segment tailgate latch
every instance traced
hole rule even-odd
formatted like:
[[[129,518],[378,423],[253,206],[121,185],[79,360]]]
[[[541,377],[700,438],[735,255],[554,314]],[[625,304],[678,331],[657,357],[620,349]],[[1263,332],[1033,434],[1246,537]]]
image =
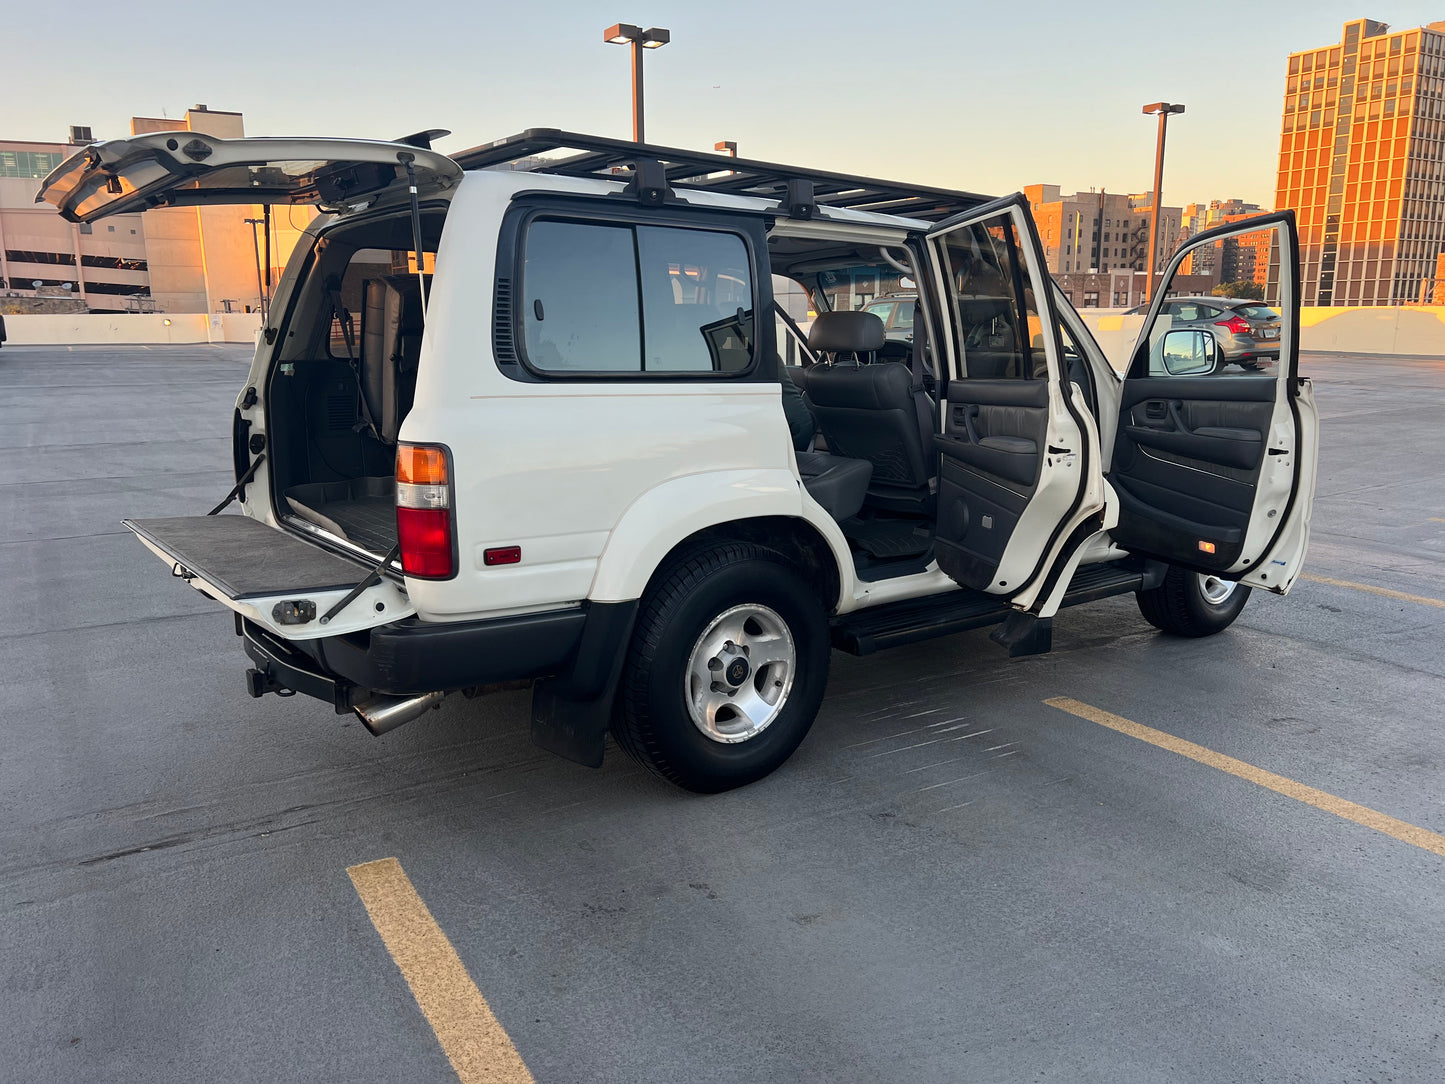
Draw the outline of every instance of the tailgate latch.
[[[317,608],[314,601],[307,599],[298,600],[287,600],[276,603],[272,610],[272,618],[281,625],[299,625],[308,623],[316,618]]]

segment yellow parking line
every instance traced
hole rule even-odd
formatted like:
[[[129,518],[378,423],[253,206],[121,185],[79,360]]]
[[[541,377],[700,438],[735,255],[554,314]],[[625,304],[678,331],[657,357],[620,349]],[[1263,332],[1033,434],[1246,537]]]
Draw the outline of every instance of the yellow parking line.
[[[1301,573],[1299,578],[1328,585],[1358,590],[1389,598],[1417,603],[1439,608],[1445,608],[1445,600],[1410,594],[1380,587],[1305,573]]]
[[[1429,522],[1441,523],[1445,523],[1445,518],[1437,517],[1429,517]]]
[[[1045,699],[1045,704],[1257,784],[1304,803],[1334,814],[1445,858],[1445,835],[1416,826],[1169,734],[1131,721],[1067,697]]]
[[[455,1072],[464,1084],[532,1084],[533,1078],[510,1039],[467,972],[458,955],[395,858],[388,858],[348,867],[347,872],[374,925],[436,1035]]]

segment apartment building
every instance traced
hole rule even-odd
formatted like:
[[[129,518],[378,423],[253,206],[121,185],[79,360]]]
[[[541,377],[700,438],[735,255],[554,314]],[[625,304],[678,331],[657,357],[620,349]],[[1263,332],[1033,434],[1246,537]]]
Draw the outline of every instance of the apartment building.
[[[1070,273],[1104,273],[1145,269],[1147,259],[1152,200],[1150,195],[1099,192],[1079,193],[1065,197],[1058,185],[1028,185],[1024,190],[1040,233],[1050,272],[1055,275]],[[1182,209],[1165,206],[1161,218],[1160,263],[1174,251],[1178,238]]]
[[[1340,43],[1289,54],[1275,206],[1296,210],[1301,235],[1302,299],[1305,305],[1388,305],[1426,301],[1445,242],[1445,21],[1392,32],[1386,24],[1364,18],[1345,23]]]

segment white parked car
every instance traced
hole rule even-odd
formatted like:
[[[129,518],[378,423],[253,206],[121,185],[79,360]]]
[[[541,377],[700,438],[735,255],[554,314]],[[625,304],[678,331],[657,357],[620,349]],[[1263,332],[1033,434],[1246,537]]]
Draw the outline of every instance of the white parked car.
[[[322,209],[289,262],[233,416],[237,514],[127,521],[138,537],[191,585],[232,610],[248,656],[251,695],[299,691],[356,714],[376,733],[417,717],[452,693],[532,681],[534,740],[585,765],[601,763],[606,734],[662,776],[692,790],[717,791],[760,779],[797,749],[819,712],[833,647],[856,655],[988,624],[1009,655],[1048,651],[1052,618],[1064,606],[1135,591],[1145,618],[1166,632],[1201,637],[1229,626],[1254,587],[1284,594],[1304,562],[1316,466],[1317,416],[1308,381],[1299,377],[1297,238],[1287,211],[1202,234],[1177,254],[1160,294],[1189,250],[1232,233],[1272,230],[1281,277],[1270,300],[1283,312],[1277,377],[1219,374],[1217,345],[1208,329],[1171,330],[1151,312],[1127,376],[1118,378],[1047,274],[1027,203],[538,129],[447,158],[421,136],[391,143],[330,139],[220,139],[184,131],[95,144],[55,170],[41,193],[74,222],[165,205],[308,202]],[[888,343],[876,315],[829,308],[818,276],[861,282],[873,267],[881,280],[915,282],[920,307],[910,348]],[[773,275],[801,284],[819,315],[805,334],[773,303]],[[783,367],[778,356],[785,335],[807,365]]]

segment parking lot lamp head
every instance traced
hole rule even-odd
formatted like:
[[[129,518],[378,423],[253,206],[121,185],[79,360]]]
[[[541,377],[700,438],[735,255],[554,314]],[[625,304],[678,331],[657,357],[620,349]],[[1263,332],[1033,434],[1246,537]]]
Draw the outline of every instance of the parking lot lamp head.
[[[670,42],[670,30],[663,28],[649,28],[644,30],[633,24],[617,23],[604,31],[604,41],[611,44],[630,45],[632,54],[633,141],[639,143],[644,142],[643,107],[643,72],[642,49],[657,49]]]
[[[642,30],[636,26],[631,24],[617,23],[604,32],[604,41],[608,43],[625,45],[638,40],[642,34]]]

